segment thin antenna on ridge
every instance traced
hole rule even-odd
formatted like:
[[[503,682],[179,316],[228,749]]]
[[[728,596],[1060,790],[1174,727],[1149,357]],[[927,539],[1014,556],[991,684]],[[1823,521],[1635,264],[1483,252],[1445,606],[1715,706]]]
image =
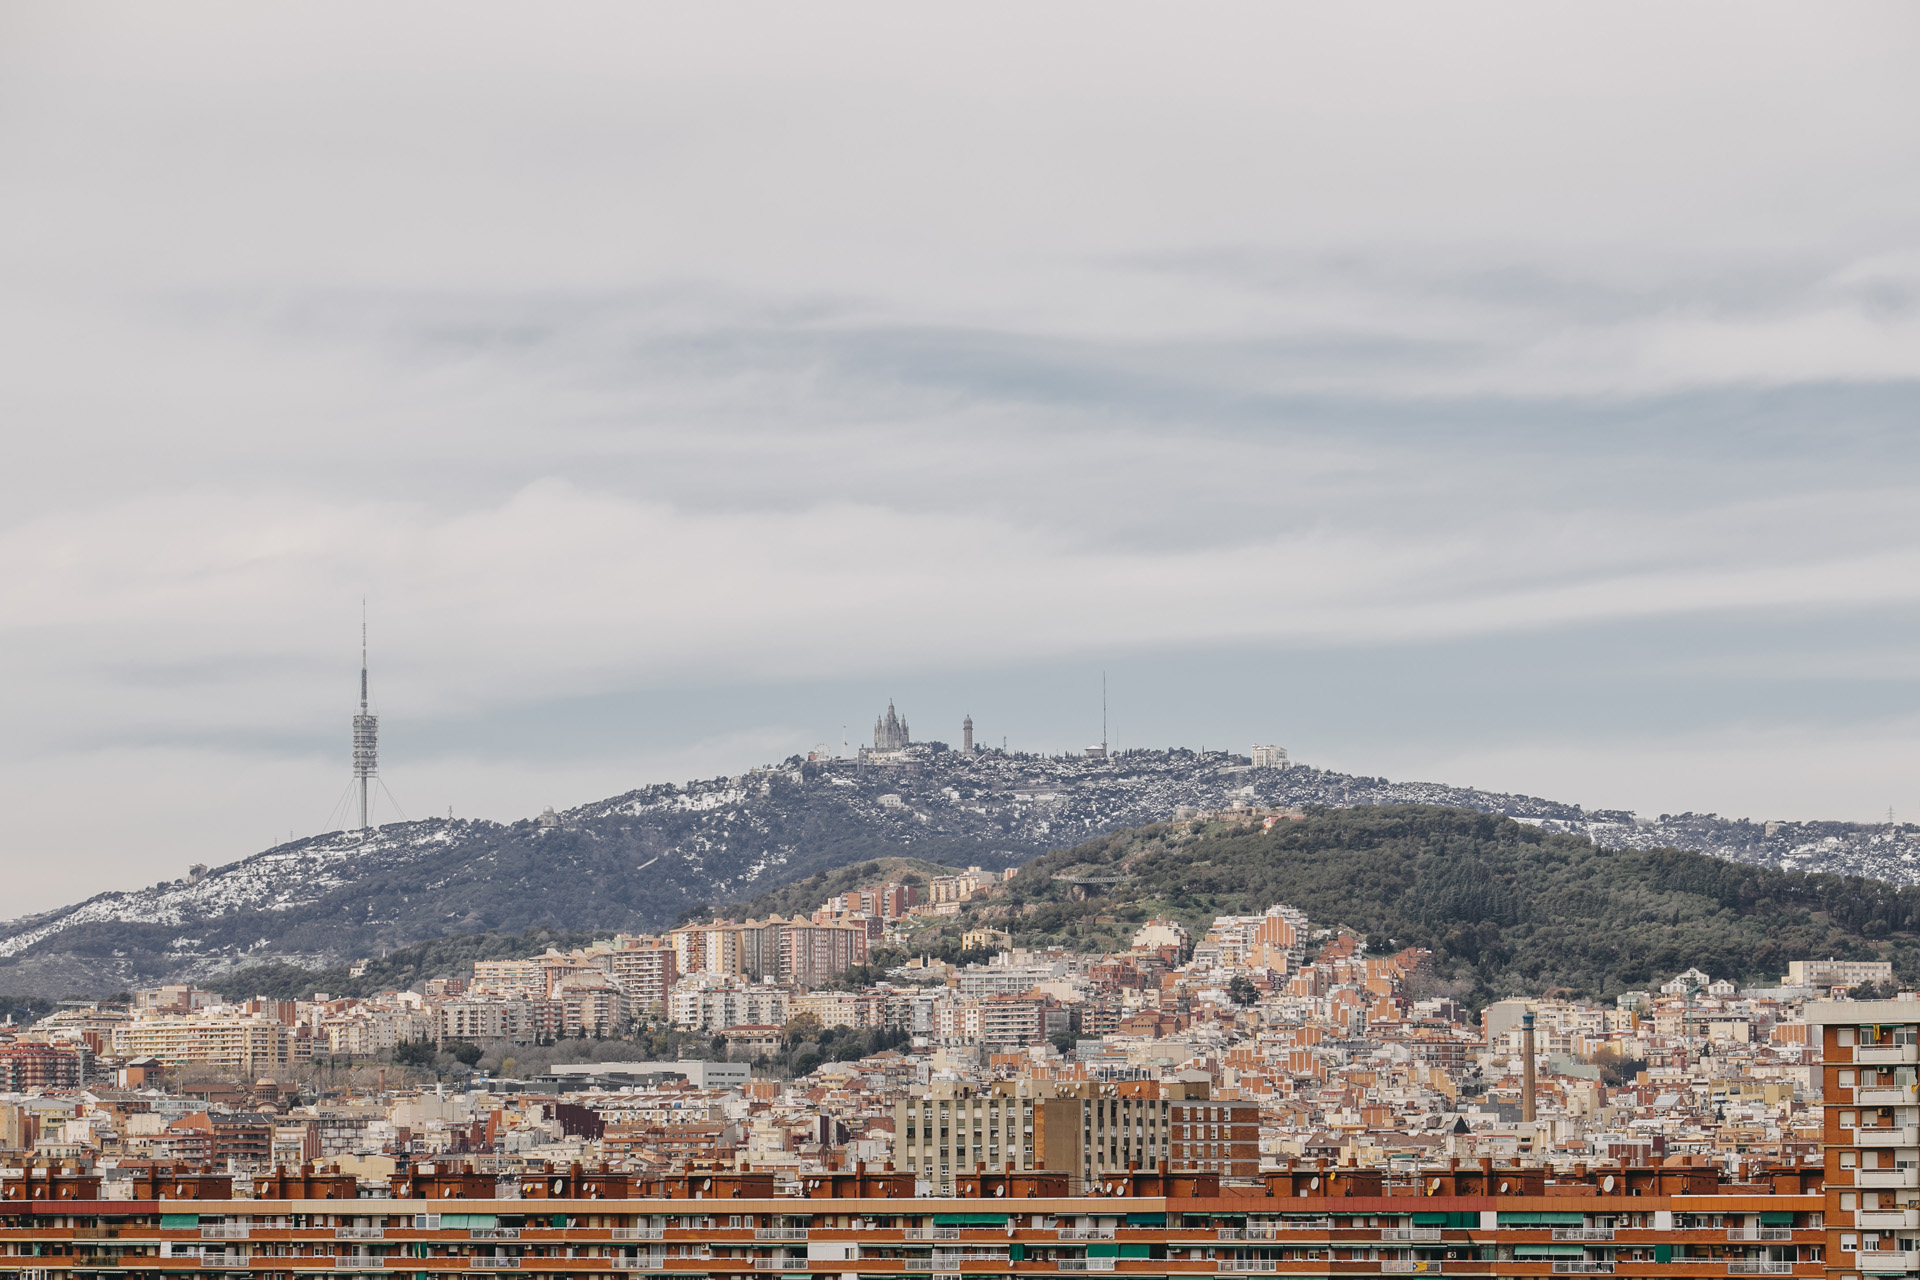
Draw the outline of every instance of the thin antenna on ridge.
[[[359,714],[353,717],[352,754],[354,779],[359,791],[359,830],[367,830],[370,826],[370,781],[377,776],[377,753],[378,719],[369,712],[366,602],[363,596],[362,660]]]
[[[1102,751],[1104,759],[1108,749],[1108,718],[1107,695],[1107,676],[1103,668],[1102,677]]]

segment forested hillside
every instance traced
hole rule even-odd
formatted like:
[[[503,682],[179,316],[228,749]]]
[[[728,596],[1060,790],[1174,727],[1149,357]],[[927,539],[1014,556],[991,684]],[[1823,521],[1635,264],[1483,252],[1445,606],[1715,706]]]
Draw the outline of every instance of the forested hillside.
[[[1775,983],[1789,960],[1828,956],[1893,959],[1897,977],[1920,977],[1920,889],[1834,875],[1770,870],[1677,850],[1605,850],[1581,837],[1551,833],[1499,816],[1427,805],[1313,810],[1304,821],[1283,821],[1264,833],[1256,824],[1228,821],[1157,824],[1096,839],[1030,862],[993,897],[972,905],[963,922],[996,921],[1012,929],[1016,943],[1065,942],[1080,949],[1122,948],[1136,923],[1157,916],[1177,917],[1199,938],[1216,914],[1254,914],[1279,901],[1302,908],[1319,927],[1347,926],[1365,934],[1376,951],[1411,945],[1433,950],[1437,984],[1474,1000],[1559,989],[1596,997],[1644,987],[1691,965],[1745,983]],[[1073,877],[1119,882],[1075,886]]]

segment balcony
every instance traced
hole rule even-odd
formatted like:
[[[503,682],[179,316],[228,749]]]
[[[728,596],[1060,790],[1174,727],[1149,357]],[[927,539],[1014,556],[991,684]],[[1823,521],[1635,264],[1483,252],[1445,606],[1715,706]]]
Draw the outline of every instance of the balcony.
[[[1791,1241],[1793,1237],[1791,1228],[1728,1228],[1726,1238],[1731,1243],[1778,1243]]]
[[[1893,1274],[1920,1271],[1920,1251],[1874,1251],[1862,1250],[1855,1254],[1855,1264],[1860,1271],[1880,1274]]]
[[[1056,1233],[1060,1241],[1104,1241],[1114,1239],[1114,1228],[1062,1228]]]
[[[1920,1062],[1920,1044],[1890,1044],[1886,1045],[1860,1045],[1854,1049],[1854,1062],[1859,1064],[1910,1065]]]
[[[1614,1228],[1554,1228],[1551,1239],[1556,1242],[1591,1243],[1608,1243],[1615,1240]]]
[[[1726,1265],[1729,1275],[1791,1275],[1795,1266],[1792,1262],[1781,1260],[1749,1260],[1745,1261],[1731,1261]]]
[[[1268,1242],[1278,1239],[1278,1228],[1271,1225],[1263,1225],[1244,1228],[1220,1228],[1216,1231],[1217,1239],[1223,1242],[1241,1241]]]
[[[1879,1210],[1861,1210],[1855,1214],[1854,1225],[1864,1230],[1907,1230],[1920,1229],[1920,1209],[1883,1209]]]
[[[756,1228],[754,1237],[756,1241],[771,1241],[775,1242],[792,1241],[806,1241],[809,1237],[808,1228],[781,1227],[777,1228]]]
[[[1441,1274],[1443,1269],[1441,1262],[1421,1259],[1394,1259],[1381,1261],[1380,1269],[1383,1274]]]
[[[1616,1264],[1611,1261],[1579,1260],[1557,1260],[1552,1263],[1552,1274],[1588,1275],[1592,1274],[1609,1275],[1614,1274]]]
[[[1886,1127],[1862,1127],[1854,1130],[1853,1144],[1862,1147],[1920,1147],[1920,1127],[1906,1126],[1890,1126]]]
[[[1389,1228],[1380,1230],[1380,1238],[1383,1242],[1406,1243],[1438,1243],[1441,1239],[1441,1230],[1437,1228]]]
[[[783,1258],[765,1258],[755,1257],[750,1260],[752,1269],[756,1271],[782,1271],[795,1268],[804,1269],[807,1265],[804,1259],[793,1262]]]
[[[200,1225],[200,1240],[246,1240],[250,1238],[250,1224],[242,1223],[222,1223]]]
[[[1876,1086],[1857,1088],[1855,1096],[1856,1103],[1861,1106],[1910,1106],[1916,1104],[1916,1088],[1912,1086]]]
[[[334,1239],[339,1240],[384,1240],[384,1228],[376,1226],[349,1226],[334,1228]]]
[[[1333,1226],[1331,1218],[1286,1219],[1277,1225],[1279,1230],[1288,1231],[1331,1231]]]
[[[477,1270],[520,1269],[522,1260],[518,1257],[496,1257],[474,1256],[465,1260],[464,1269]]]
[[[246,1269],[250,1267],[250,1259],[242,1255],[230,1253],[204,1254],[197,1260],[198,1265],[207,1269]]]
[[[660,1227],[636,1227],[632,1228],[613,1228],[610,1234],[612,1241],[655,1241],[664,1239],[665,1229]]]
[[[1888,1188],[1905,1189],[1920,1188],[1920,1167],[1889,1169],[1861,1169],[1854,1172],[1854,1185],[1864,1188]]]
[[[1216,1272],[1221,1274],[1228,1273],[1271,1273],[1277,1271],[1277,1264],[1274,1260],[1264,1259],[1217,1259],[1216,1264]]]
[[[953,1227],[935,1228],[907,1228],[903,1230],[903,1239],[907,1241],[957,1241],[961,1239],[961,1229]]]
[[[906,1257],[901,1259],[903,1271],[921,1271],[930,1272],[934,1269],[933,1258]]]
[[[1005,1264],[1009,1257],[1007,1250],[969,1249],[971,1250],[945,1250],[936,1252],[933,1256],[935,1270],[953,1269],[966,1262],[991,1262]]]
[[[332,1269],[339,1270],[379,1271],[384,1269],[384,1256],[361,1253],[359,1254],[335,1256],[332,1260]]]
[[[1112,1258],[1084,1258],[1082,1259],[1060,1259],[1056,1261],[1057,1270],[1064,1272],[1085,1272],[1114,1271],[1117,1260]]]
[[[512,1228],[494,1227],[490,1228],[469,1228],[468,1234],[469,1240],[518,1240],[521,1236],[521,1228]],[[619,1238],[616,1231],[615,1238]]]
[[[646,1271],[662,1269],[665,1264],[665,1255],[651,1254],[628,1257],[616,1256],[610,1259],[612,1269],[624,1271]]]

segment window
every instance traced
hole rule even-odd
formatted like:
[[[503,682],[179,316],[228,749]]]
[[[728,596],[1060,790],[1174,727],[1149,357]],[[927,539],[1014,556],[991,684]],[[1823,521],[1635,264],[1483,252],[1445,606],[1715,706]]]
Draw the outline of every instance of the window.
[[[1846,1233],[1840,1236],[1840,1249],[1844,1252],[1853,1252],[1857,1250],[1858,1238],[1856,1234]]]
[[[1849,1110],[1844,1110],[1839,1113],[1839,1127],[1844,1128],[1855,1128],[1857,1124],[1857,1113]]]
[[[1838,1044],[1842,1046],[1852,1046],[1855,1042],[1855,1032],[1853,1028],[1847,1027],[1837,1028],[1836,1036]]]
[[[1855,1210],[1857,1206],[1857,1198],[1854,1192],[1841,1192],[1840,1197],[1840,1208],[1845,1211]]]
[[[1856,1079],[1855,1071],[1844,1069],[1838,1072],[1838,1084],[1842,1087],[1853,1087]]]
[[[1856,1153],[1852,1151],[1842,1151],[1840,1154],[1840,1167],[1845,1168],[1855,1168],[1857,1161]]]

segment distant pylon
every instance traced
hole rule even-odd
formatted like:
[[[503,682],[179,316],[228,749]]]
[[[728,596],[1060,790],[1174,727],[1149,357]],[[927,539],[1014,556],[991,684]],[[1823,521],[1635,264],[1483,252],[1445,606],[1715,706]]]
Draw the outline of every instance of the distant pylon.
[[[364,830],[370,827],[370,783],[377,775],[378,718],[369,712],[366,617],[363,599],[362,667],[361,671],[359,713],[353,717],[352,753],[354,778],[359,790],[359,829]]]

